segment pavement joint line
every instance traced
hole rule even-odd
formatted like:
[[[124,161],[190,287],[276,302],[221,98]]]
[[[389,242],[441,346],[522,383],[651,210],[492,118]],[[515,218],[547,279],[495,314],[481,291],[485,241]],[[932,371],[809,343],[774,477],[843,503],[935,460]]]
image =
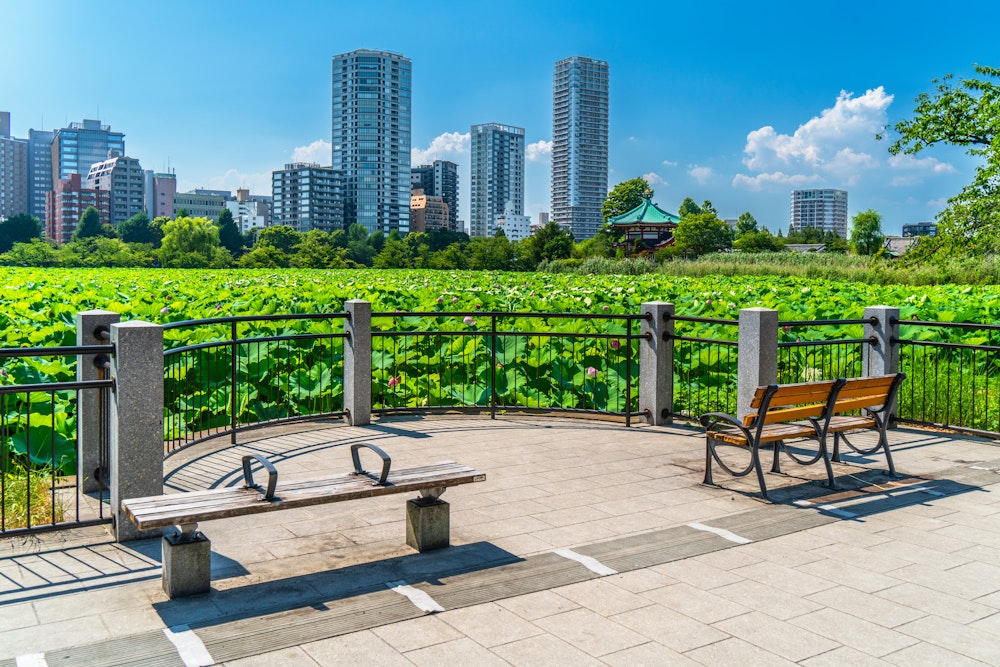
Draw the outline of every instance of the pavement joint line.
[[[939,497],[943,497],[947,494],[922,486],[912,487],[912,490]]]
[[[693,522],[686,525],[696,530],[703,531],[715,534],[722,538],[737,544],[747,544],[752,542],[753,540],[743,537],[725,529],[706,525],[701,523]]]
[[[618,571],[605,565],[595,558],[581,554],[570,549],[557,549],[554,553],[565,558],[575,561],[581,564],[589,570],[601,576],[606,576],[619,573]]]
[[[49,667],[44,653],[33,653],[15,657],[15,663],[16,667]]]
[[[818,505],[812,502],[805,500],[794,500],[793,504],[803,507],[814,507],[818,510],[840,517],[848,519],[856,518],[857,514],[845,511],[829,504]]]
[[[163,631],[168,640],[174,645],[180,658],[186,667],[206,667],[216,663],[198,635],[186,625],[179,625],[171,628],[164,628]]]
[[[426,592],[408,585],[404,580],[386,582],[386,587],[406,597],[417,607],[427,613],[442,612],[446,610],[438,603]]]

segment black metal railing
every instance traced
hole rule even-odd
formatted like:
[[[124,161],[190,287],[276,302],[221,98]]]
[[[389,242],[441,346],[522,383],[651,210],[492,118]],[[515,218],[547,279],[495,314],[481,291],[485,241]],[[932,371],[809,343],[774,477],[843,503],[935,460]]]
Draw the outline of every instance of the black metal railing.
[[[94,346],[0,349],[0,537],[110,522],[112,514],[106,505],[110,499],[101,470],[107,470],[109,431],[108,409],[112,384],[107,374],[107,356],[114,351],[111,345]],[[83,392],[95,392],[100,415],[96,439],[87,444],[98,449],[97,470],[78,472],[79,442],[77,435],[78,406]],[[93,355],[100,368],[98,380],[76,381],[76,355]]]
[[[941,426],[993,437],[1000,433],[1000,325],[909,320],[899,320],[900,337],[892,341],[899,353],[899,369],[908,376],[899,393],[899,420],[910,423]]]
[[[639,315],[492,312],[475,311],[469,312],[373,312],[372,400],[373,412],[428,411],[488,412],[494,418],[498,412],[517,411],[600,414],[624,418],[626,425],[638,414],[638,367]]]
[[[227,317],[171,323],[165,326],[164,379],[164,428],[165,456],[214,436],[229,434],[234,445],[238,431],[262,425],[308,418],[343,416],[343,341],[347,336],[342,325],[347,313],[332,313]]]
[[[732,413],[736,411],[738,363],[736,334],[737,320],[672,315],[667,317],[674,322],[673,345],[673,362],[674,402],[673,417],[685,420],[695,420],[705,412],[721,412]]]
[[[785,384],[858,377],[868,373],[864,367],[865,347],[877,343],[876,338],[863,338],[863,325],[877,326],[877,318],[866,319],[810,320],[787,321],[779,322],[779,335],[777,365],[777,380],[779,384]]]

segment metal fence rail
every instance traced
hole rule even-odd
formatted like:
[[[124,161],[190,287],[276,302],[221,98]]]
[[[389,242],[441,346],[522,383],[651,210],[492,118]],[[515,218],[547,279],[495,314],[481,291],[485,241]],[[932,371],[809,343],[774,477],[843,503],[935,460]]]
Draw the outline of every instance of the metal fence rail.
[[[103,365],[101,380],[74,381],[76,354],[111,354],[112,346],[82,346],[51,348],[0,348],[0,537],[111,522],[111,513],[106,505],[110,498],[101,471],[107,469],[109,430],[107,412],[112,384]],[[97,392],[103,418],[100,422],[98,470],[78,474],[79,443],[76,430],[77,408],[82,392]],[[106,357],[97,358],[103,364]]]
[[[877,325],[875,318],[863,319],[820,320],[812,321],[804,320],[779,322],[778,362],[778,375],[777,380],[779,384],[807,382],[858,377],[866,374],[868,369],[864,368],[864,347],[876,343],[875,338],[863,338],[861,326],[866,324]]]
[[[569,412],[623,417],[627,425],[638,413],[638,342],[642,337],[636,325],[642,315],[543,313],[470,312],[373,313],[372,392],[373,413],[388,413],[413,410],[487,412],[493,417],[503,411]]]
[[[334,313],[233,317],[177,322],[165,326],[166,345],[195,340],[199,342],[180,345],[164,351],[164,426],[165,456],[214,436],[229,434],[234,445],[239,431],[263,425],[309,418],[343,416],[343,341],[346,337],[342,323],[347,314]]]
[[[737,320],[693,317],[674,315],[668,318],[675,322],[674,343],[674,402],[673,417],[693,421],[706,412],[721,412],[732,413],[736,411],[736,383],[738,371],[738,341],[721,337],[736,334]]]

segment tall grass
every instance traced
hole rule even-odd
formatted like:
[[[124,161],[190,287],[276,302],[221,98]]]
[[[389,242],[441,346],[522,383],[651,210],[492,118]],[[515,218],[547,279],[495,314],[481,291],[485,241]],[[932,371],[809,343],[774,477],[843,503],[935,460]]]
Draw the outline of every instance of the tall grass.
[[[31,476],[29,490],[28,477],[24,471],[7,472],[2,479],[3,489],[3,510],[5,530],[9,530],[28,527],[30,505],[30,525],[35,526],[62,522],[65,518],[65,507],[57,495],[53,504],[52,488],[56,480],[47,474],[36,474]]]

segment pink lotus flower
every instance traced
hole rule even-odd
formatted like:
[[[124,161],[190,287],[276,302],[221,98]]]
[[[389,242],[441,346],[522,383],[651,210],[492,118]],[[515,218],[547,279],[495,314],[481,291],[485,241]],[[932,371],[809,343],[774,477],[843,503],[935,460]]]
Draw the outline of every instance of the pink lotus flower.
[[[588,377],[592,378],[596,378],[598,374],[598,370],[594,367],[588,367],[586,372]]]
[[[785,333],[786,333],[790,332],[791,328],[789,325],[784,325],[782,328]]]
[[[610,346],[612,349],[616,349],[616,350],[620,348],[620,342],[617,340],[613,340],[610,342]]]
[[[8,376],[8,372],[5,370],[7,369],[0,368],[0,377],[7,378]]]
[[[399,385],[400,383],[400,379],[397,379],[395,376],[391,376],[388,381],[387,384],[389,388],[393,388]]]
[[[172,295],[171,294],[167,294],[165,297],[166,300],[170,300],[172,299]]]
[[[605,304],[606,305],[602,305],[602,309],[603,311],[607,311],[609,310],[609,306]]]
[[[459,301],[458,297],[453,297],[452,299],[452,303],[455,303]]]
[[[480,310],[481,309],[481,305],[479,304],[475,304],[475,308],[476,310]]]
[[[712,303],[712,301],[713,300],[709,299],[705,301],[706,305],[711,305]]]
[[[220,310],[222,309],[222,305],[221,304],[217,304],[215,308],[216,310]]]
[[[439,303],[443,303],[443,297],[438,297],[437,302]]]
[[[463,320],[464,323],[469,326],[473,325],[475,322],[474,318],[470,316],[466,316]]]
[[[496,365],[496,369],[498,370],[502,370],[503,368],[503,364],[498,362]]]
[[[167,314],[169,311],[169,307],[165,306],[164,307],[160,309],[160,313],[163,314]]]

